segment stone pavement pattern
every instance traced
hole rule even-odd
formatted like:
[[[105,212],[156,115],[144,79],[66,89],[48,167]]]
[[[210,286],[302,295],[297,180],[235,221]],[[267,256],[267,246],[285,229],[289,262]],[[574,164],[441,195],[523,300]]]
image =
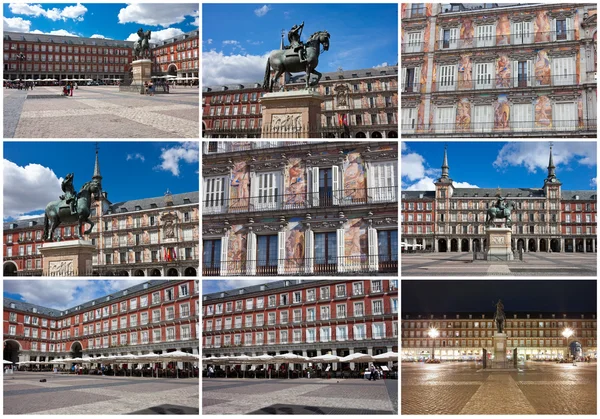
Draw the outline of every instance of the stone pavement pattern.
[[[4,414],[93,414],[124,414],[152,410],[157,411],[194,413],[199,414],[199,383],[197,379],[168,379],[57,375],[50,373],[34,373],[18,372],[14,375],[4,376]],[[39,382],[44,377],[48,382]]]
[[[402,364],[401,379],[401,414],[595,414],[597,410],[596,391],[596,364],[579,364],[575,368],[570,364],[540,363],[528,362],[525,367],[517,372],[492,372],[476,371],[479,367],[472,362],[458,363],[451,362],[439,364],[406,363]]]
[[[366,380],[308,379],[280,380],[256,379],[204,378],[202,382],[202,414],[372,414],[398,414],[397,380],[380,380],[372,383]]]
[[[199,138],[199,89],[185,88],[173,89],[171,94],[161,94],[150,97],[133,93],[119,93],[118,88],[111,86],[84,86],[75,91],[73,97],[63,97],[59,95],[60,87],[38,87],[28,92],[5,88],[4,95],[5,103],[14,103],[8,113],[5,104],[4,119],[9,128],[5,130],[5,137],[26,138]],[[19,101],[24,102],[19,110]],[[12,128],[17,119],[16,128]],[[28,99],[22,99],[26,94]]]
[[[449,252],[445,253],[429,253],[401,254],[401,276],[408,276],[545,276],[595,276],[597,269],[597,253],[556,253],[534,252],[526,253],[524,262],[514,261],[506,263],[500,262],[490,262],[482,261],[472,262],[472,254],[465,252]]]

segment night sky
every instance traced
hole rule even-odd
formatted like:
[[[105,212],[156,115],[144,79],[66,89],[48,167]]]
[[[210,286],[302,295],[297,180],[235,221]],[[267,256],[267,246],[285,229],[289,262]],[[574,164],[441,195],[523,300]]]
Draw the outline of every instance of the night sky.
[[[420,312],[427,313],[472,311],[477,312],[495,312],[494,304],[499,298],[503,301],[505,312],[596,312],[597,306],[596,280],[401,280],[401,312]]]

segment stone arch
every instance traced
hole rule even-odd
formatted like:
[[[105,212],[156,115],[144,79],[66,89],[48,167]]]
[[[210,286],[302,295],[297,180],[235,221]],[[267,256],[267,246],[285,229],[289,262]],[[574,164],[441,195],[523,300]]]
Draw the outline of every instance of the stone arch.
[[[8,339],[4,341],[4,350],[3,359],[13,362],[19,362],[19,355],[22,350],[22,345],[16,340],[12,339]]]
[[[387,138],[398,138],[398,135],[396,131],[390,131],[389,133],[388,131]]]
[[[539,244],[539,251],[542,252],[547,252],[548,250],[547,246],[547,242],[545,238],[541,238]]]
[[[162,274],[160,270],[155,268],[150,271],[150,275],[148,276],[162,276]]]
[[[135,271],[133,276],[145,276],[145,274],[143,270],[139,269]]]
[[[18,268],[17,264],[13,261],[6,261],[4,264],[3,270],[4,276],[17,276]]]
[[[376,132],[371,133],[371,138],[383,138],[383,135],[378,131],[374,131]]]
[[[363,132],[358,132],[355,136],[355,138],[367,138],[366,134]]]
[[[537,251],[537,247],[536,240],[532,238],[528,240],[528,244],[527,248],[529,252],[535,252]]]
[[[550,248],[552,252],[559,252],[561,251],[560,246],[560,241],[557,239],[555,238],[550,240]]]
[[[183,277],[184,276],[188,277],[193,276],[197,276],[197,272],[196,268],[192,267],[187,267],[184,271]]]
[[[71,353],[72,358],[77,358],[82,357],[83,353],[83,346],[81,342],[77,340],[73,342],[72,342],[70,346],[69,352]]]
[[[446,252],[448,251],[447,240],[445,239],[439,239],[438,242],[438,252]]]
[[[461,252],[468,252],[470,251],[469,244],[469,240],[467,239],[462,239],[461,242]]]
[[[176,64],[174,63],[170,63],[167,70],[167,75],[175,75],[176,77],[178,69]]]
[[[180,276],[179,271],[175,268],[169,268],[165,276],[170,276],[168,277],[175,276]]]
[[[453,252],[458,252],[458,239],[454,238],[450,240],[450,251]]]

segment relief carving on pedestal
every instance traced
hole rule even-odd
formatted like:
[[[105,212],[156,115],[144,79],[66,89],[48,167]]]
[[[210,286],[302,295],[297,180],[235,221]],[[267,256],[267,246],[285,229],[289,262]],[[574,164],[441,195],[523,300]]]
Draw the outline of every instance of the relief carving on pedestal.
[[[494,236],[490,239],[492,244],[505,244],[505,237],[503,236]]]
[[[273,131],[298,132],[302,131],[302,116],[301,112],[296,114],[276,114],[272,115],[271,123]]]
[[[50,261],[48,267],[48,276],[71,276],[74,274],[73,269],[73,260],[67,261]]]

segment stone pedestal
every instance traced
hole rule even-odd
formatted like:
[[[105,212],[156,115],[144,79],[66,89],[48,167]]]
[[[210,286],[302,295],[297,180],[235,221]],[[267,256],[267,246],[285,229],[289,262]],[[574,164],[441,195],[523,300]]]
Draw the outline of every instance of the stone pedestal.
[[[43,257],[43,276],[92,276],[92,257],[97,251],[95,245],[90,241],[78,239],[61,242],[54,242],[44,243],[40,250]]]
[[[294,91],[267,93],[259,100],[262,107],[262,121],[261,138],[318,138],[321,125],[321,105],[324,100],[323,96],[314,90],[308,89]]]
[[[486,230],[487,254],[487,261],[509,261],[514,259],[511,247],[511,238],[512,232],[510,228],[504,227],[488,227]]]
[[[494,353],[494,367],[498,368],[502,368],[506,366],[506,344],[507,336],[505,333],[501,333],[495,332],[493,337]]]
[[[149,59],[139,59],[141,60],[136,60],[131,63],[132,68],[133,82],[132,84],[138,86],[143,86],[145,82],[151,82],[151,77],[152,61]],[[143,88],[142,91],[143,94]]]

